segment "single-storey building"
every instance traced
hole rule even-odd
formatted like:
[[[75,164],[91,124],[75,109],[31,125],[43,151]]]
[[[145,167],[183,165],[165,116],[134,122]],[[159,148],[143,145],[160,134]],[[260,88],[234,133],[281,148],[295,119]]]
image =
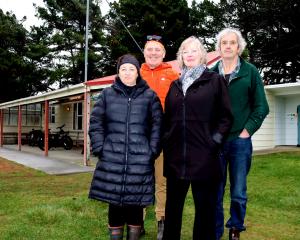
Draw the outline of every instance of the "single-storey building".
[[[281,145],[294,146],[300,146],[300,82],[296,81],[298,82],[292,83],[279,84],[273,85],[269,85],[265,86],[265,90],[270,108],[270,112],[263,124],[260,130],[254,135],[253,140],[254,149],[261,149],[268,148]]]
[[[45,136],[45,156],[48,156],[48,151],[49,137],[48,132],[43,129],[51,129],[50,132],[55,132],[59,126],[64,125],[64,130],[68,131],[74,145],[83,146],[84,153],[83,160],[84,164],[88,165],[90,146],[89,140],[87,132],[88,131],[89,115],[95,101],[103,89],[111,85],[114,81],[115,75],[92,80],[82,83],[38,95],[6,102],[0,104],[0,148],[5,144],[17,144],[19,150],[21,150],[22,143],[26,143],[26,135],[33,129],[38,129],[43,131]],[[270,107],[270,113],[264,122],[260,130],[254,135],[253,140],[254,150],[273,148],[278,145],[300,145],[300,125],[298,116],[300,109],[300,82],[266,86],[265,89]],[[212,65],[219,60],[219,56],[215,51],[208,53],[208,65]],[[180,70],[176,61],[171,61],[170,63],[176,70]]]

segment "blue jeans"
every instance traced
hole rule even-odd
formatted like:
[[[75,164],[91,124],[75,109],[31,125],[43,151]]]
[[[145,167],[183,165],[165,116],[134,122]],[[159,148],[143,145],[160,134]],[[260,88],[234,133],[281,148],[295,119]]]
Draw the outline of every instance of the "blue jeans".
[[[251,166],[252,152],[252,142],[250,137],[248,138],[239,138],[229,141],[225,143],[220,156],[221,163],[223,164],[223,182],[219,185],[218,194],[217,204],[216,219],[216,239],[220,239],[223,234],[224,230],[224,219],[223,198],[226,184],[227,174],[227,168],[228,166],[230,185],[230,195],[231,199],[230,208],[230,216],[226,224],[226,228],[235,228],[240,231],[245,231],[244,220],[246,213],[247,193],[247,176],[249,172]]]

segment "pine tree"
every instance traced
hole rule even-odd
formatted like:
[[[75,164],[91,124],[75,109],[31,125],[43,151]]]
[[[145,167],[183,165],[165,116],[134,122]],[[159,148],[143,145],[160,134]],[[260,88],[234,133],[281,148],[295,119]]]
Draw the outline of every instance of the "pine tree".
[[[147,35],[157,35],[162,36],[162,40],[166,48],[167,54],[164,60],[174,60],[180,44],[183,40],[192,34],[189,28],[189,9],[186,0],[147,0],[143,1],[137,0],[120,0],[111,4],[111,9],[107,15],[107,37],[109,50],[106,53],[107,62],[106,67],[107,71],[111,73],[115,73],[115,67],[116,59],[121,55],[127,53],[131,53],[137,56],[140,61],[144,61],[142,52],[141,51],[145,44]],[[131,34],[128,33],[121,22],[122,21]],[[133,36],[139,46],[134,42],[130,34]]]
[[[84,61],[85,39],[86,13],[86,1],[78,0],[44,0],[45,7],[36,7],[38,13],[38,17],[44,21],[43,25],[37,30],[44,34],[45,40],[39,39],[50,49],[48,57],[53,62],[48,66],[52,70],[50,78],[48,80],[49,85],[59,82],[59,88],[67,85],[79,83],[84,81]],[[89,48],[88,59],[88,79],[96,78],[102,75],[102,57],[104,49],[104,43],[103,30],[104,22],[101,16],[100,8],[97,1],[90,1],[89,22],[89,27],[90,31],[88,47]]]
[[[293,0],[259,0],[251,1],[231,0],[228,5],[227,12],[234,13],[232,17],[234,23],[242,32],[247,41],[248,45],[250,61],[254,63],[262,72],[266,84],[274,84],[290,82],[295,82],[298,78],[300,81],[300,46],[299,42],[300,26],[299,18],[300,12],[300,6],[299,1]]]

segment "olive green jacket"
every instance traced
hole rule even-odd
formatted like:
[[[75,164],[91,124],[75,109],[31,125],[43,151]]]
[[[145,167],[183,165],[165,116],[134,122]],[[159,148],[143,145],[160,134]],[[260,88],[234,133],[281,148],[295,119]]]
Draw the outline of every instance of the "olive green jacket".
[[[234,118],[233,125],[227,138],[227,140],[232,140],[238,137],[241,132],[245,128],[251,136],[259,129],[268,113],[269,113],[269,107],[267,102],[261,77],[256,67],[255,66],[240,58],[240,69],[233,79],[229,82],[229,92],[231,104],[232,111]],[[217,72],[219,72],[219,66],[218,68],[219,62],[210,70]]]

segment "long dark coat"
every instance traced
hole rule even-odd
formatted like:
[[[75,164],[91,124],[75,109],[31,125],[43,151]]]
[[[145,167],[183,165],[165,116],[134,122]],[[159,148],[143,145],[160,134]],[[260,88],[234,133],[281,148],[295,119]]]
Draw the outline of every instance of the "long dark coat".
[[[164,138],[164,173],[165,177],[172,176],[180,179],[193,180],[218,181],[222,175],[221,167],[218,156],[220,145],[230,129],[232,122],[232,117],[227,87],[224,79],[218,73],[210,72],[206,69],[200,77],[194,81],[192,85],[188,88],[185,97],[182,90],[181,80],[177,80],[172,84],[167,95],[165,105],[165,124],[166,130]]]
[[[162,108],[159,100],[157,96],[148,86],[144,80],[140,79],[130,97],[118,77],[112,87],[104,89],[91,114],[89,134],[91,141],[93,153],[99,154],[99,160],[96,167],[90,189],[89,197],[95,199],[121,206],[127,205],[146,206],[153,203],[154,199],[154,162],[161,150],[160,144],[161,134]]]

